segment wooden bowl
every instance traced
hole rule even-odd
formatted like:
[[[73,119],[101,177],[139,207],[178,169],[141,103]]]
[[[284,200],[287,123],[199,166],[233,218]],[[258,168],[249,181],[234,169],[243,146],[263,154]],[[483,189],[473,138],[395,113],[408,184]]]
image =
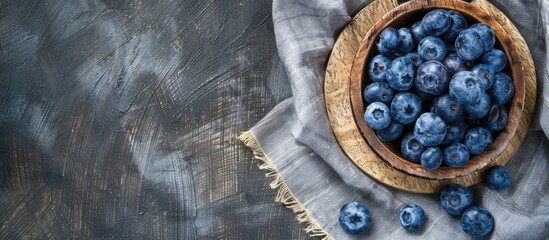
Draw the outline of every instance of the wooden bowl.
[[[429,1],[412,1],[401,5],[384,15],[369,31],[363,39],[355,56],[351,73],[351,104],[354,117],[360,131],[368,143],[377,154],[392,167],[408,174],[429,179],[451,179],[476,172],[487,166],[499,156],[509,144],[519,125],[519,121],[522,115],[525,96],[525,86],[518,58],[518,49],[514,46],[505,30],[489,15],[481,9],[469,3],[459,0],[433,0]],[[372,82],[369,78],[367,72],[367,65],[371,58],[379,54],[375,43],[378,39],[381,31],[388,27],[408,27],[413,23],[419,20],[428,12],[436,8],[458,11],[465,17],[469,25],[480,22],[490,25],[494,29],[496,37],[496,43],[494,47],[503,51],[507,58],[508,62],[506,67],[503,71],[513,79],[515,90],[513,98],[506,106],[509,115],[507,125],[499,134],[494,135],[494,142],[483,154],[472,157],[466,164],[460,167],[452,167],[444,166],[432,171],[425,170],[420,164],[408,161],[402,156],[400,148],[400,140],[386,143],[380,141],[373,130],[365,123],[363,118],[365,107],[362,95],[365,86]]]

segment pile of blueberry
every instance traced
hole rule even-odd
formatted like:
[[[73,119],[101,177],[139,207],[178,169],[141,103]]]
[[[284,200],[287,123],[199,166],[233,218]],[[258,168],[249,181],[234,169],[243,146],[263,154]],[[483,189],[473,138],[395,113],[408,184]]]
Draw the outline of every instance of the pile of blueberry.
[[[494,219],[490,212],[485,208],[474,205],[471,191],[463,185],[455,184],[448,184],[442,190],[439,197],[442,208],[451,216],[460,218],[460,228],[467,234],[472,237],[482,237],[487,235],[492,232],[494,225]],[[358,201],[354,201],[344,205],[340,210],[339,215],[339,223],[343,230],[352,235],[358,235],[368,232],[371,228],[373,224],[372,217],[368,207],[364,204]],[[408,232],[416,232],[420,230],[426,221],[426,215],[422,207],[414,203],[410,203],[401,207],[399,211],[399,218],[401,226]],[[486,173],[485,182],[490,189],[501,190],[508,188],[511,182],[511,174],[504,166],[495,166]]]
[[[376,45],[380,53],[369,60],[367,67],[369,79],[373,82],[365,87],[363,97],[367,105],[364,116],[365,123],[375,130],[380,141],[400,143],[402,155],[409,161],[420,163],[427,170],[435,170],[443,163],[451,167],[463,166],[472,156],[485,152],[493,142],[494,136],[504,128],[507,122],[508,114],[507,109],[504,105],[512,99],[514,92],[514,86],[510,77],[503,71],[507,64],[506,56],[501,50],[494,48],[496,41],[494,30],[490,26],[483,23],[476,23],[470,26],[460,12],[437,9],[429,12],[422,19],[411,26],[398,29],[388,27],[382,31]]]

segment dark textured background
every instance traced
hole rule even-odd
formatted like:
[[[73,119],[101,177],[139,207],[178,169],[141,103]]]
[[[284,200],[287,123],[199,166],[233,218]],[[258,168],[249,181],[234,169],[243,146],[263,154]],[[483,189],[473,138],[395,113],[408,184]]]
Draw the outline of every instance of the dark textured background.
[[[240,132],[248,129],[280,101],[290,96],[289,84],[277,57],[271,18],[271,1],[234,1],[146,1],[142,0],[94,1],[37,0],[33,1],[1,0],[0,5],[0,239],[306,239],[307,235],[296,221],[292,212],[273,201],[276,194],[248,150],[236,138]]]

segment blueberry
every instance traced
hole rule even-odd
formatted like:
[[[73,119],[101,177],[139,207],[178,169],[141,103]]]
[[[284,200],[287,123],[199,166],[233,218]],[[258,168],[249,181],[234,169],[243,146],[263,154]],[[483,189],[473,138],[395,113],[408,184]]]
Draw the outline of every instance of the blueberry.
[[[514,92],[514,87],[513,83],[511,79],[507,74],[502,72],[495,73],[494,83],[488,91],[491,97],[492,102],[495,104],[504,104],[508,102],[512,99]]]
[[[489,25],[482,23],[474,23],[470,28],[477,32],[481,37],[483,43],[483,47],[484,51],[488,51],[488,50],[492,49],[495,44],[496,40],[494,31]]]
[[[396,93],[395,90],[392,89],[388,83],[382,82],[375,82],[370,84],[364,89],[363,96],[364,98],[367,103],[377,102],[381,102],[389,106],[393,98]]]
[[[398,122],[402,124],[407,124],[415,122],[421,113],[422,109],[421,99],[416,95],[410,92],[400,92],[395,95],[391,104],[390,109],[393,120]]]
[[[419,143],[417,139],[415,137],[413,132],[410,132],[404,136],[401,142],[401,151],[404,157],[408,160],[414,162],[419,162],[421,156],[425,149],[425,147]]]
[[[373,129],[380,130],[387,127],[390,123],[391,122],[390,111],[389,109],[384,103],[380,102],[374,102],[367,106],[364,116],[365,122]]]
[[[507,64],[507,59],[504,52],[498,49],[492,49],[485,52],[480,59],[482,63],[490,65],[493,68],[494,72],[499,72],[503,70]]]
[[[424,16],[422,20],[422,26],[424,31],[428,34],[433,36],[437,36],[442,34],[447,31],[450,27],[450,17],[447,11],[441,9],[437,9],[431,11]]]
[[[494,220],[492,216],[488,210],[484,208],[475,206],[470,208],[465,211],[461,217],[460,224],[462,230],[470,236],[477,238],[482,237],[490,233],[493,228]]]
[[[461,141],[465,135],[466,131],[470,130],[469,129],[469,125],[467,123],[463,122],[457,122],[459,123],[451,124],[447,124],[447,129],[446,134],[442,143],[442,144],[446,144],[452,142],[461,142]]]
[[[484,64],[477,64],[470,70],[477,75],[481,81],[483,85],[482,84],[482,89],[485,90],[489,89],[492,85],[494,81],[494,73],[493,69],[490,65]]]
[[[413,23],[410,29],[411,29],[412,34],[414,37],[416,42],[420,42],[419,41],[427,36],[428,36],[428,34],[424,32],[423,28],[421,24],[421,21],[416,21],[418,22]]]
[[[419,42],[418,49],[418,53],[425,61],[429,60],[433,60],[442,61],[446,55],[446,47],[443,41],[439,38],[433,36],[429,36],[424,38]]]
[[[369,62],[368,69],[368,75],[371,81],[376,82],[386,82],[386,72],[392,60],[389,58],[385,56],[381,55],[377,55]]]
[[[447,71],[445,66],[441,63],[435,60],[431,60],[421,64],[417,70],[415,84],[417,90],[429,94],[434,95],[438,95],[445,91],[448,87],[449,83],[449,75]]]
[[[427,170],[433,170],[439,168],[442,163],[443,159],[443,154],[439,147],[428,147],[422,154],[420,158],[420,162],[423,167]]]
[[[483,93],[481,80],[474,73],[470,71],[460,71],[455,74],[450,81],[449,88],[449,93],[452,98],[458,102],[462,104],[471,104],[477,102]]]
[[[508,169],[502,166],[495,166],[488,171],[485,178],[486,183],[489,188],[500,191],[509,187],[511,183],[511,174],[508,170]]]
[[[459,216],[467,209],[472,205],[472,195],[470,190],[463,185],[455,184],[447,184],[442,190],[440,196],[441,205],[446,212],[453,216]]]
[[[380,53],[384,55],[388,55],[397,50],[398,47],[400,43],[400,36],[397,30],[398,29],[396,29],[392,27],[387,27],[389,28],[386,28],[381,32],[379,40],[376,44],[378,49]]]
[[[446,125],[442,118],[431,112],[426,112],[419,116],[416,122],[414,130],[414,134],[417,140],[424,146],[434,146],[440,144],[443,140],[446,133]]]
[[[474,30],[469,28],[460,32],[457,37],[455,43],[455,48],[458,56],[464,60],[474,60],[478,58],[482,55],[483,51],[482,42],[481,36]]]
[[[457,72],[462,71],[466,71],[470,70],[472,64],[470,61],[466,61],[462,59],[458,56],[456,52],[449,52],[443,60],[442,63],[447,69],[448,73],[452,76]]]
[[[456,11],[450,10],[448,14],[450,18],[450,28],[443,34],[441,36],[442,39],[447,42],[452,42],[452,45],[460,32],[468,27],[466,20],[462,14]]]
[[[423,64],[423,61],[419,55],[416,51],[412,51],[414,52],[409,52],[403,56],[410,58],[411,59],[414,66],[415,67],[417,68],[418,67],[422,64]]]
[[[476,102],[472,104],[465,104],[464,107],[464,111],[466,114],[468,119],[476,120],[474,119],[480,119],[486,115],[490,109],[491,105],[490,97],[487,93],[483,92],[479,100]]]
[[[415,44],[413,36],[411,30],[408,28],[400,28],[398,31],[398,32],[400,36],[400,42],[398,48],[399,51],[405,52],[409,52],[413,50],[414,48],[414,44]]]
[[[431,106],[431,111],[439,116],[447,123],[453,123],[458,121],[462,119],[463,111],[463,105],[457,101],[448,94],[447,93],[439,96],[434,99]]]
[[[459,143],[453,142],[455,143],[450,143],[444,147],[443,152],[443,162],[447,165],[451,167],[459,167],[465,164],[469,159],[469,151],[465,144]]]
[[[403,133],[404,127],[403,125],[395,121],[391,121],[391,122],[388,127],[385,128],[380,130],[377,130],[377,135],[380,141],[384,142],[388,142],[396,140],[401,137],[402,133]]]
[[[478,155],[486,151],[492,143],[493,139],[492,135],[490,131],[483,127],[476,127],[471,129],[465,134],[464,143],[469,150],[470,154]]]
[[[402,227],[406,230],[410,232],[415,232],[422,227],[425,221],[425,214],[423,210],[419,205],[415,204],[407,204],[400,208],[400,223]]]
[[[483,118],[482,119],[483,126],[492,132],[499,132],[504,129],[504,128],[507,123],[508,117],[508,113],[506,109],[503,105],[495,104],[493,104],[490,109],[487,115]]]
[[[339,222],[341,227],[348,233],[354,235],[358,235],[364,233],[370,229],[372,224],[372,220],[370,212],[367,206],[357,201],[353,201],[344,205],[340,210],[339,215]]]
[[[393,89],[400,91],[405,91],[409,89],[413,86],[415,77],[416,70],[411,59],[407,57],[398,57],[392,61],[386,74],[387,81]]]

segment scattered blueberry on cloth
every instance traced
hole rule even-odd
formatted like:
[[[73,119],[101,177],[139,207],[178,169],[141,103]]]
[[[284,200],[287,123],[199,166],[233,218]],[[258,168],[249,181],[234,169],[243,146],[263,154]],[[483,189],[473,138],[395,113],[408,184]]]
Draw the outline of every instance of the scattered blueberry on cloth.
[[[272,187],[278,187],[281,193],[276,200],[288,205],[296,212],[299,221],[304,222],[304,229],[312,235],[341,239],[361,239],[365,237],[346,234],[338,222],[338,212],[346,202],[359,201],[367,204],[372,216],[372,226],[366,235],[371,239],[435,239],[441,236],[451,236],[455,239],[470,239],[461,229],[459,219],[452,218],[442,209],[438,195],[424,195],[404,192],[386,186],[372,179],[351,163],[339,147],[330,127],[325,110],[323,91],[324,76],[329,55],[338,35],[357,12],[372,1],[313,0],[309,1],[283,0],[273,0],[273,20],[278,52],[289,79],[276,79],[276,81],[290,81],[292,88],[292,97],[282,102],[241,138],[256,151],[254,155],[264,161],[261,167],[268,170],[270,176],[275,177]],[[483,182],[471,188],[475,196],[474,203],[489,210],[494,220],[493,232],[489,236],[499,239],[541,239],[549,235],[549,185],[549,152],[549,70],[548,66],[549,2],[545,0],[496,0],[490,2],[506,14],[521,32],[527,43],[533,56],[538,80],[538,96],[537,107],[530,131],[514,158],[506,165],[513,177],[513,182],[508,189],[501,191],[489,190]],[[411,201],[423,207],[426,217],[425,225],[417,233],[411,234],[399,225],[399,209]]]

